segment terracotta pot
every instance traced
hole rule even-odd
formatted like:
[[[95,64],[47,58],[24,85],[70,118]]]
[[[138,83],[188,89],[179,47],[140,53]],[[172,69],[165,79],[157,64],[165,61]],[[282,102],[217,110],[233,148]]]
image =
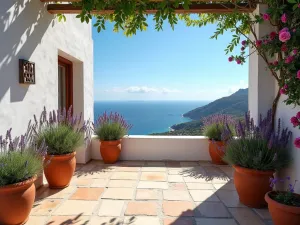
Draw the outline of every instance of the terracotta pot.
[[[213,164],[224,165],[228,164],[222,160],[223,157],[225,153],[224,149],[225,143],[226,142],[220,141],[215,141],[209,140],[209,153],[211,157],[212,161]]]
[[[71,180],[75,170],[76,166],[76,157],[75,159],[76,152],[71,153],[63,155],[46,155],[44,162],[44,173],[49,185],[49,188],[57,189],[60,188],[64,188],[68,186],[69,186]]]
[[[290,206],[279,203],[271,198],[269,197],[276,192],[272,191],[270,192],[269,192],[265,195],[265,199],[268,204],[269,211],[271,215],[274,225],[299,225],[300,223],[300,207]],[[300,195],[298,195],[299,197],[300,199]]]
[[[238,166],[233,166],[235,170],[234,175],[234,183],[239,196],[240,201],[245,205],[254,208],[261,208],[266,207],[267,203],[265,202],[264,197],[266,193],[272,190],[269,180],[273,175],[275,171],[261,171],[250,169],[245,168]]]
[[[7,225],[18,225],[25,224],[27,221],[34,202],[36,192],[34,182],[36,180],[36,176],[32,178],[27,180],[19,183],[0,187],[0,224]]]
[[[109,164],[110,163],[115,163],[119,158],[121,151],[121,140],[117,140],[115,141],[100,141],[101,143],[100,147],[100,151],[102,158],[104,162]]]

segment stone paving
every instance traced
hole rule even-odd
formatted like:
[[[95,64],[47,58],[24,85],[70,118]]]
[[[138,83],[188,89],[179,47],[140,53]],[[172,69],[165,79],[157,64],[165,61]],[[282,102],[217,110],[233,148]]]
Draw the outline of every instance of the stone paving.
[[[61,190],[50,189],[45,185],[37,190],[36,200],[29,220],[25,225],[65,225],[69,224],[84,225],[211,225],[272,225],[271,219],[267,209],[256,210],[246,207],[240,203],[232,179],[232,168],[228,166],[215,166],[208,162],[155,162],[133,161],[122,161],[112,165],[105,164],[101,161],[92,161],[85,165],[78,165],[70,186]]]

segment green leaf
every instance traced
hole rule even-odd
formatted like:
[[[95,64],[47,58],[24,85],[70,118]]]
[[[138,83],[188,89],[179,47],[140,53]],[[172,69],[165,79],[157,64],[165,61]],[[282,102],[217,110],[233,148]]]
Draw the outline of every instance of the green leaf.
[[[287,0],[288,2],[289,3],[294,4],[292,3],[297,3],[296,0]]]

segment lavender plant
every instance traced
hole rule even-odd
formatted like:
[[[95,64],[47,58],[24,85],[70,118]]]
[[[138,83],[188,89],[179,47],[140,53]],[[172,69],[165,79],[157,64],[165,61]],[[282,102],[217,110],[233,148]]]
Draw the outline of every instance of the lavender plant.
[[[94,125],[94,131],[95,133],[101,141],[112,141],[121,139],[124,135],[128,134],[128,132],[132,127],[132,125],[127,123],[123,117],[123,116],[117,113],[110,112],[112,113],[108,114],[106,112],[103,115],[99,116],[99,117]]]
[[[203,134],[209,138],[210,140],[219,141],[226,141],[231,138],[234,134],[234,131],[235,121],[232,116],[224,114],[216,114],[204,118],[203,121]]]
[[[49,112],[48,114],[45,107],[40,116],[39,121],[34,114],[34,122],[33,129],[36,143],[39,145],[44,141],[48,147],[48,154],[53,155],[59,155],[66,154],[74,152],[77,147],[83,144],[83,139],[87,145],[91,139],[91,125],[90,121],[82,121],[82,113],[79,115],[73,115],[71,106],[68,110],[64,109],[60,110],[54,110]]]
[[[42,171],[43,165],[43,158],[46,153],[47,149],[45,142],[42,142],[38,148],[32,140],[31,136],[32,132],[32,126],[29,121],[27,132],[19,137],[12,138],[11,132],[12,128],[7,131],[5,136],[0,135],[0,187],[21,182],[29,179],[37,175]]]
[[[279,118],[277,124],[278,122],[277,130],[273,129],[272,122],[272,113],[270,110],[265,118],[260,117],[258,125],[254,125],[254,120],[250,118],[249,112],[245,113],[245,118],[243,122],[240,120],[236,126],[236,133],[238,137],[237,139],[233,139],[229,141],[223,160],[232,165],[237,165],[246,168],[260,170],[264,171],[269,170],[278,170],[284,168],[290,163],[291,159],[290,155],[287,149],[288,142],[291,136],[291,132],[287,128],[283,129],[281,127],[281,121]]]
[[[290,183],[291,178],[289,176],[284,179],[272,178],[270,178],[270,188],[271,186],[274,190],[274,192],[270,194],[270,198],[282,204],[290,206],[300,207],[300,197],[294,193],[296,182],[297,184],[297,180],[296,180],[292,183]],[[276,188],[276,184],[279,183],[286,183],[284,182],[288,182],[288,187],[286,191],[277,191]]]

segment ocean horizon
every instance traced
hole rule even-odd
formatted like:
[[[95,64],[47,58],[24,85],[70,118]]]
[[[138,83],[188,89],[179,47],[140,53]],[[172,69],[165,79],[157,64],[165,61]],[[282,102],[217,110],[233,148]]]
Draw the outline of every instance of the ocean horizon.
[[[172,100],[168,101],[158,100],[159,101],[149,100],[144,101],[142,100],[126,100],[122,101],[94,101],[94,114],[95,120],[100,115],[105,112],[117,112],[121,114],[133,127],[129,132],[129,134],[134,135],[145,135],[155,133],[165,132],[169,131],[171,126],[177,124],[191,121],[191,119],[183,117],[183,114],[198,107],[208,104],[211,101],[180,101]]]

